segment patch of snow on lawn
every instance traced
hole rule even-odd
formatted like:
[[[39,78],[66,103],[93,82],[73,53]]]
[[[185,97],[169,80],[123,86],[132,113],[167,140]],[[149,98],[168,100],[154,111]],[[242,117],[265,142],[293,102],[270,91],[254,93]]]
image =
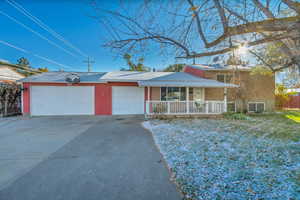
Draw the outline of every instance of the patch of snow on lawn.
[[[155,141],[169,166],[175,179],[181,190],[187,199],[231,199],[229,200],[242,199],[300,199],[299,181],[300,177],[300,144],[293,142],[283,141],[260,137],[237,130],[232,129],[224,120],[202,119],[197,119],[193,120],[172,120],[168,121],[156,120],[149,121],[144,123],[144,127],[149,129],[152,133]]]

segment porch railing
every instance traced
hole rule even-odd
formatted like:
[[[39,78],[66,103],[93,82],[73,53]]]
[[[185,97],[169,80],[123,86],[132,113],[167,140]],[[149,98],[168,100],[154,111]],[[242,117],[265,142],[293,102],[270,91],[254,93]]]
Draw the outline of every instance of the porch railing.
[[[161,114],[168,115],[175,115],[194,114],[220,114],[224,112],[225,112],[225,105],[224,101],[147,101],[146,104],[146,114],[151,115],[157,115]]]

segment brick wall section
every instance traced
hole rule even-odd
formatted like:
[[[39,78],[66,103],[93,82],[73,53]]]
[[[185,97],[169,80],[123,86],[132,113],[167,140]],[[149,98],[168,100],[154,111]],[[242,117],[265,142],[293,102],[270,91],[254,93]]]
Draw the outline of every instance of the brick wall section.
[[[224,70],[217,71],[213,70],[213,71],[197,69],[196,67],[186,66],[183,71],[199,77],[217,80],[217,74],[229,74],[233,75],[232,83],[240,86],[240,89],[234,88],[229,88],[227,91],[227,98],[228,102],[235,101],[237,105],[238,111],[246,110],[247,108],[248,102],[265,102],[266,107],[266,111],[273,111],[275,108],[275,76],[265,75],[261,75],[257,74],[253,76],[250,71],[222,71]],[[224,88],[205,88],[205,100],[224,100]]]
[[[238,110],[243,110],[247,109],[248,102],[265,102],[266,107],[266,111],[270,111],[274,110],[275,106],[275,77],[268,75],[260,75],[258,74],[252,75],[250,71],[239,71],[235,72],[229,71],[226,72],[222,71],[205,71],[205,78],[217,80],[217,74],[229,74],[233,75],[232,83],[240,86],[240,89],[232,88],[228,88],[228,101],[236,101]],[[206,100],[223,100],[223,96],[224,90],[223,88],[205,88],[205,94]],[[238,98],[239,95],[242,98]],[[240,90],[242,92],[237,92]]]
[[[151,100],[155,100],[160,101],[160,87],[152,87],[151,90]]]
[[[205,100],[210,101],[223,101],[224,99],[224,89],[222,88],[205,88]]]

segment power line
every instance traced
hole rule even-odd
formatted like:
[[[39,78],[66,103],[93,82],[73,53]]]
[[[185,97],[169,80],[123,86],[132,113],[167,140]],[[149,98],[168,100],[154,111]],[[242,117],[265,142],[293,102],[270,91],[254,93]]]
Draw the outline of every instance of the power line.
[[[29,27],[22,23],[16,19],[12,17],[0,10],[0,14],[1,14],[13,21],[24,28],[33,33],[39,37],[45,40],[52,45],[64,51],[70,55],[76,58],[78,58],[78,57],[69,51],[64,48],[60,46],[54,42],[45,37],[39,33],[35,31]]]
[[[0,43],[7,46],[23,52],[29,54],[30,54],[36,57],[46,61],[53,64],[57,65],[63,68],[67,68],[72,69],[72,67],[59,63],[53,60],[39,55],[31,52],[22,48],[16,46],[4,41],[0,40]]]
[[[68,41],[66,39],[51,28],[48,26],[38,18],[33,15],[28,11],[21,5],[16,2],[17,1],[11,0],[6,0],[7,4],[8,3],[20,12],[26,16],[42,28],[52,35],[52,36],[61,41],[66,45],[71,48],[75,50],[76,52],[85,57],[88,57],[88,55],[84,53],[78,48]]]

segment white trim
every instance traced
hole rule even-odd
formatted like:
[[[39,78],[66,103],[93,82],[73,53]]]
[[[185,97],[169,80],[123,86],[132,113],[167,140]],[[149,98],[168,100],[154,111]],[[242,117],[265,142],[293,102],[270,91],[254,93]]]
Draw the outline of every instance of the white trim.
[[[254,102],[248,102],[248,112],[257,112],[257,104],[261,103],[260,104],[262,103],[264,105],[264,109],[263,112],[265,112],[266,106],[265,107],[265,102],[261,101],[258,101]],[[249,104],[255,104],[255,111],[250,111],[249,106]]]
[[[189,108],[189,101],[190,103],[189,98],[189,87],[186,87],[186,111],[188,115],[190,113]]]
[[[153,110],[147,110],[147,115],[186,115],[193,114],[191,115],[202,114],[220,114],[224,113],[224,101],[206,101],[200,102],[206,107],[202,107],[200,110],[197,108],[193,107],[192,110],[183,108],[186,105],[194,105],[194,103],[199,103],[199,101],[150,101],[148,102],[149,106],[153,108]],[[164,107],[164,109],[158,112],[154,111],[156,106],[163,107]],[[190,111],[190,112],[187,111],[191,110]]]

